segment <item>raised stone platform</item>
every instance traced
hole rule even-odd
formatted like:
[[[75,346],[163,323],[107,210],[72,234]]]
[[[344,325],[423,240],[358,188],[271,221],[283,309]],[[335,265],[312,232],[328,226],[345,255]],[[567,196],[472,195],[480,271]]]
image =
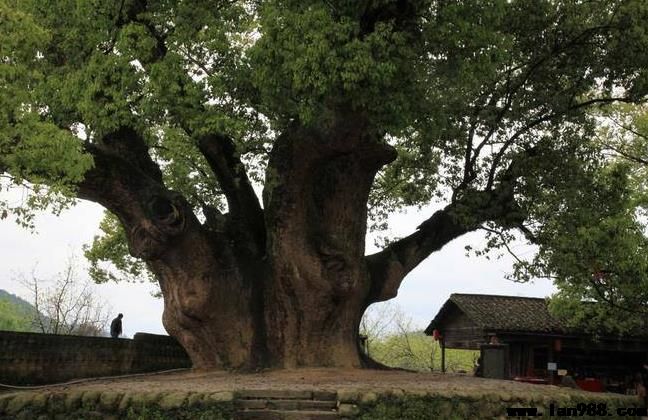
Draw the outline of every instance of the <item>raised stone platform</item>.
[[[163,418],[186,419],[324,419],[347,418],[375,419],[478,418],[506,418],[506,409],[513,407],[535,407],[548,418],[551,403],[556,407],[576,407],[580,404],[593,404],[596,409],[605,406],[609,419],[638,417],[617,415],[617,408],[637,408],[641,402],[635,397],[614,394],[592,393],[551,386],[521,384],[510,381],[488,380],[466,376],[360,370],[356,371],[311,369],[303,370],[266,372],[255,374],[231,374],[223,372],[191,372],[101,381],[0,394],[0,418],[35,419],[118,419],[156,419]]]

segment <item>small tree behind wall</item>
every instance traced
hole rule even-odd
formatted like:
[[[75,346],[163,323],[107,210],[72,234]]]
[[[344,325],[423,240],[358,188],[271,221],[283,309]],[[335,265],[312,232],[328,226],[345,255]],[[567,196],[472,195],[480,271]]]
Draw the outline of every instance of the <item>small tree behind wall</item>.
[[[109,318],[110,309],[104,301],[98,298],[89,279],[81,279],[78,275],[74,260],[70,259],[63,271],[50,280],[44,280],[37,277],[34,269],[29,277],[20,274],[18,280],[30,290],[31,299],[35,309],[32,316],[32,321],[36,331],[51,334],[97,336],[105,335],[105,328]]]
[[[439,342],[428,336],[415,323],[398,304],[391,301],[370,306],[363,316],[360,325],[360,334],[367,337],[367,353],[372,359],[386,366],[418,371],[441,371],[441,349]],[[468,350],[447,349],[446,354],[446,370],[452,372],[471,372],[474,368],[479,352]]]

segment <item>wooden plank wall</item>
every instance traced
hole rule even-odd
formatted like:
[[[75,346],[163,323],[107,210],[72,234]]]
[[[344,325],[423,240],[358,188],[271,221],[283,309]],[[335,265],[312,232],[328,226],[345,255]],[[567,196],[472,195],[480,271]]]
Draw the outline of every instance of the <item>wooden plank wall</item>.
[[[478,350],[481,344],[486,343],[486,337],[485,332],[472,321],[461,311],[457,307],[453,305],[444,318],[441,332],[445,340],[445,346],[448,348],[469,349]]]

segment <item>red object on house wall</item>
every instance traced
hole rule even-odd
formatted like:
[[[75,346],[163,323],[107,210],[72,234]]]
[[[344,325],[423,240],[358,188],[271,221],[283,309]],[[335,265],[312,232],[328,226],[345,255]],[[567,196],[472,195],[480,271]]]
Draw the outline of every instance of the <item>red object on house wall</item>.
[[[434,329],[432,334],[435,341],[436,341],[440,340],[442,336],[441,335],[440,331],[438,329]]]
[[[592,378],[587,378],[581,379],[576,380],[577,385],[582,389],[586,391],[595,392],[603,392],[603,386],[602,382],[598,379]]]

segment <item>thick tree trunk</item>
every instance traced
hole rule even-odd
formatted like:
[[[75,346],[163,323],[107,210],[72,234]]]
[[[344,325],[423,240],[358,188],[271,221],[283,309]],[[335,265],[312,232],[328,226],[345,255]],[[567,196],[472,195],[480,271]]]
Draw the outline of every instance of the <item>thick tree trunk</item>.
[[[160,280],[165,304],[163,322],[168,332],[177,338],[190,355],[195,367],[204,368],[234,368],[251,369],[263,367],[335,366],[362,367],[357,340],[359,322],[364,311],[368,288],[368,276],[360,258],[353,261],[307,249],[300,239],[287,240],[285,234],[265,262],[256,267],[225,264],[214,256],[211,249],[202,249],[203,239],[187,235],[174,246],[164,263],[154,260],[150,265]]]
[[[370,287],[370,280],[364,258],[368,195],[376,172],[384,165],[395,158],[395,153],[389,146],[361,137],[362,130],[356,131],[356,127],[345,127],[323,139],[310,132],[298,131],[279,139],[269,162],[270,174],[264,193],[270,274],[265,281],[264,310],[267,345],[272,365],[285,367],[306,366],[333,366],[362,367],[358,344],[358,327],[366,306]]]
[[[265,195],[265,249],[261,257],[249,252],[251,247],[238,242],[250,239],[247,235],[229,235],[228,231],[205,234],[187,208],[181,211],[188,214],[186,228],[163,253],[148,261],[160,281],[165,301],[164,324],[169,333],[176,337],[189,353],[196,367],[242,368],[320,366],[362,367],[364,363],[358,343],[358,329],[361,317],[369,303],[370,279],[364,256],[367,199],[374,175],[381,166],[396,156],[390,147],[377,143],[355,150],[347,150],[328,144],[320,150],[311,143],[322,141],[309,133],[295,133],[293,137],[280,138],[271,159]]]
[[[433,215],[417,231],[375,255],[365,257],[365,242],[368,195],[377,170],[396,157],[394,149],[366,133],[371,132],[357,122],[327,130],[311,131],[299,127],[287,130],[276,141],[269,159],[262,210],[230,138],[212,135],[198,140],[198,148],[205,155],[227,198],[230,212],[224,215],[209,206],[202,208],[207,220],[201,224],[184,198],[165,188],[161,173],[146,151],[145,142],[133,130],[121,129],[91,147],[96,164],[79,187],[79,196],[99,202],[117,215],[124,227],[132,255],[144,259],[159,280],[165,303],[163,322],[167,331],[185,347],[196,368],[224,368],[245,369],[311,366],[363,367],[369,362],[359,349],[358,330],[361,318],[368,304],[394,297],[404,276],[428,255],[452,239],[510,209],[495,204],[511,201],[512,188],[466,194],[463,202],[454,203]],[[455,208],[470,204],[475,210],[475,219],[467,226],[452,215]]]

